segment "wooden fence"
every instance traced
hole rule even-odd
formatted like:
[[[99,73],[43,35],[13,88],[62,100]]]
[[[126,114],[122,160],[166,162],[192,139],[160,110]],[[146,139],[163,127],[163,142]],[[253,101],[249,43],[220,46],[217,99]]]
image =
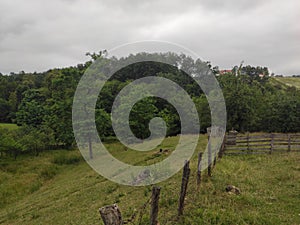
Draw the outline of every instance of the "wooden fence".
[[[147,205],[150,205],[150,225],[157,225],[160,223],[158,222],[159,204],[160,194],[161,188],[153,185],[152,191],[152,195],[150,199],[142,206],[140,210],[135,212],[129,219],[123,220],[120,209],[117,204],[106,206],[99,209],[100,214],[103,221],[105,225],[122,225],[132,223],[130,224],[135,224],[142,225],[142,218],[145,212]],[[176,221],[183,215],[185,203],[191,170],[190,169],[190,161],[186,160],[184,163],[182,178],[181,187],[179,196],[177,217],[172,220]],[[198,156],[197,181],[197,191],[201,183],[201,173],[200,162],[202,157],[202,153],[199,153]],[[138,223],[136,220],[137,213],[139,214],[139,218]],[[211,170],[214,168],[212,166]],[[212,174],[207,174],[210,176]]]
[[[224,148],[224,153],[228,155],[233,154],[263,154],[267,153],[271,154],[277,152],[300,152],[300,133],[294,134],[278,134],[274,133],[266,134],[256,134],[250,135],[249,133],[244,135],[234,133],[226,135],[224,142],[225,143]]]
[[[293,152],[297,151],[300,152],[300,133],[296,134],[269,134],[249,135],[251,134],[242,135],[235,132],[231,132],[225,136],[225,137],[218,155],[211,153],[211,145],[209,141],[208,146],[208,162],[207,175],[210,178],[218,160],[219,162],[224,154],[260,154],[278,152]],[[137,224],[140,225],[147,205],[150,205],[150,225],[158,225],[159,201],[161,188],[154,186],[152,190],[152,197],[142,206],[140,210],[135,212],[129,219],[125,220],[122,219],[121,211],[116,204],[100,208],[99,211],[102,219],[105,225],[120,225],[132,223],[133,225],[137,218],[137,214],[139,214],[139,218]],[[184,163],[180,193],[178,203],[178,211],[177,216],[174,221],[176,221],[183,215],[185,202],[191,170],[189,166],[189,161],[186,160]],[[197,191],[199,191],[203,175],[201,169],[202,153],[198,153],[197,180]],[[239,194],[241,190],[231,185],[227,185],[226,192],[234,190],[234,193]]]

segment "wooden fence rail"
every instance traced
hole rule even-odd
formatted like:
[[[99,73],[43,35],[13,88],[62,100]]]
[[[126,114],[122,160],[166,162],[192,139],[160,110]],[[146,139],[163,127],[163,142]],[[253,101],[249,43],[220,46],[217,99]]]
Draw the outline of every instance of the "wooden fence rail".
[[[283,134],[269,133],[271,134],[252,135],[248,134],[244,135],[233,135],[227,134],[225,140],[225,147],[224,145],[225,154],[263,154],[267,153],[271,154],[277,152],[300,152],[300,133],[292,134]]]

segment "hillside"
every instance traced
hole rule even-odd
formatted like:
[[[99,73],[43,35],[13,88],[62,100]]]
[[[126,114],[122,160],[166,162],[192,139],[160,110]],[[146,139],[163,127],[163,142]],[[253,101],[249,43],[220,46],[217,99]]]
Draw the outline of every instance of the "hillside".
[[[29,73],[21,72],[17,74],[0,75],[0,123],[15,123],[29,129],[20,129],[16,135],[22,138],[26,135],[31,137],[20,140],[18,151],[25,151],[29,152],[36,147],[31,147],[29,139],[33,139],[39,143],[39,149],[46,149],[59,144],[63,148],[68,148],[75,145],[72,122],[72,114],[74,95],[80,80],[92,63],[98,70],[110,71],[109,65],[121,65],[125,62],[143,61],[144,53],[139,53],[122,59],[101,57],[101,53],[92,57],[89,61],[76,66],[57,69],[50,68],[46,72],[38,73]],[[233,76],[232,73],[224,74],[216,78],[222,91],[226,105],[227,119],[227,130],[234,129],[244,132],[299,132],[300,124],[299,112],[300,102],[300,90],[294,90],[276,79],[266,76],[262,78],[258,74],[267,74],[267,68],[249,65],[241,68],[241,73],[237,76]],[[113,131],[110,117],[113,104],[118,94],[134,80],[151,76],[158,78],[163,78],[174,82],[186,91],[195,104],[201,124],[200,132],[205,133],[207,127],[211,127],[211,119],[210,106],[204,93],[198,84],[201,80],[201,70],[213,66],[206,62],[191,60],[184,55],[156,53],[146,53],[154,59],[164,58],[174,65],[188,65],[190,71],[198,71],[199,75],[197,79],[193,79],[182,70],[167,64],[159,63],[152,61],[141,63],[135,63],[116,72],[110,79],[106,81],[97,99],[96,106],[95,120],[99,135],[103,138],[116,135]],[[143,139],[149,136],[148,123],[152,118],[159,117],[166,121],[167,131],[167,136],[175,136],[180,133],[180,120],[177,109],[171,104],[170,99],[162,99],[154,96],[145,98],[135,104],[129,118],[132,131],[136,137]],[[150,92],[155,88],[142,83],[135,90],[142,90],[147,95],[152,96]],[[168,90],[169,95],[177,101],[182,101],[177,104],[181,105],[186,104],[179,92],[171,94]],[[18,146],[14,142],[17,138],[5,134],[8,146]],[[126,102],[129,97],[120,95],[120,102]],[[93,63],[95,59],[102,61],[99,65]],[[188,115],[190,110],[185,110],[183,114]],[[165,91],[165,86],[160,88]],[[10,151],[6,147],[5,151]],[[190,107],[182,107],[186,109]]]
[[[196,157],[191,160],[191,175],[186,202],[185,216],[180,221],[175,221],[177,210],[177,202],[181,179],[181,171],[170,179],[159,184],[162,188],[161,193],[159,217],[160,224],[279,224],[300,224],[300,206],[299,202],[300,178],[300,154],[290,154],[251,156],[225,156],[215,167],[211,180],[205,175],[199,192],[196,191]],[[145,203],[151,194],[151,187],[132,187],[115,184],[105,179],[93,171],[81,158],[79,152],[61,150],[44,152],[38,157],[22,156],[15,161],[0,159],[0,224],[20,225],[49,224],[102,224],[97,208],[117,202],[120,207],[124,218],[128,218]],[[106,145],[113,154],[136,165],[145,160],[152,163],[164,157],[155,155],[155,151],[139,154],[133,151],[126,151],[118,142]],[[173,150],[177,142],[177,137],[165,139],[160,148]],[[227,184],[237,185],[241,190],[241,195],[230,195],[224,191]],[[200,137],[198,150],[203,152],[207,136]],[[148,224],[149,206],[145,212],[142,224]]]
[[[149,224],[149,204],[144,212],[141,223],[138,223],[141,207],[151,196],[151,187],[131,187],[119,185],[107,180],[92,170],[81,157],[79,151],[71,150],[76,144],[73,129],[72,117],[74,94],[80,79],[94,59],[74,67],[51,69],[46,72],[35,74],[22,72],[8,76],[0,75],[0,224],[15,225],[56,224],[101,224],[98,208],[107,205],[118,203],[125,219],[129,219],[133,214],[138,213],[134,224]],[[184,215],[180,220],[176,219],[179,193],[181,182],[181,172],[158,185],[162,187],[161,192],[159,218],[160,224],[279,224],[300,224],[300,203],[299,198],[300,182],[300,154],[295,153],[276,155],[248,156],[227,156],[218,163],[211,179],[204,175],[201,188],[197,192],[196,181],[196,156],[198,152],[203,152],[207,142],[207,137],[202,135],[195,155],[191,162],[192,171]],[[138,152],[128,149],[115,141],[115,133],[112,128],[111,112],[114,101],[121,90],[133,80],[151,76],[168,79],[176,83],[188,93],[195,104],[201,125],[200,132],[204,134],[211,125],[211,115],[209,102],[197,82],[182,71],[163,64],[149,61],[144,64],[136,63],[120,70],[106,82],[99,94],[95,109],[95,122],[99,137],[111,142],[106,146],[112,155],[121,161],[135,165],[148,165],[162,160],[168,156],[178,143],[176,135],[180,134],[182,126],[178,110],[166,99],[154,97],[147,97],[133,105],[129,118],[130,129],[137,138],[144,139],[150,136],[149,122],[154,118],[161,117],[166,123],[166,139],[155,150],[148,152]],[[235,76],[230,73],[217,77],[226,104],[227,130],[235,129],[240,132],[268,132],[285,133],[300,132],[300,90],[289,87],[285,80],[259,76],[264,68],[248,66],[242,69],[246,73]],[[188,65],[196,71],[203,66],[191,61],[183,55],[178,56],[166,55],[177,65]],[[185,101],[177,90],[172,97],[184,109],[184,114],[191,118],[190,107],[184,107]],[[242,195],[231,195],[225,192],[225,188],[229,183],[241,189]],[[126,60],[137,60],[143,58],[143,54],[131,55]],[[101,59],[110,63],[123,63],[122,59]],[[134,87],[146,93],[146,83]],[[166,154],[157,153],[160,148],[166,150]],[[121,103],[129,97],[121,95]],[[79,107],[78,112],[84,114],[83,108]],[[164,55],[151,55],[159,58]],[[90,136],[83,131],[83,136]],[[83,124],[89,124],[87,119]]]
[[[293,86],[299,89],[300,89],[300,77],[276,77],[275,79],[281,83],[286,85],[289,86]]]

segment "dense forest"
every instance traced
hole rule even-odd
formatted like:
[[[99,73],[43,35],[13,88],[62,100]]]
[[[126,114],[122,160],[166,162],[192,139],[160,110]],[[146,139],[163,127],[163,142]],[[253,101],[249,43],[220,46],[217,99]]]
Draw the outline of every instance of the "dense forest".
[[[44,149],[59,147],[69,148],[76,145],[72,130],[72,108],[73,98],[78,82],[86,70],[98,57],[103,57],[99,54],[87,54],[92,58],[85,63],[72,67],[57,69],[52,69],[42,73],[28,73],[22,72],[5,75],[0,74],[0,123],[16,123],[20,128],[12,132],[0,128],[0,153],[7,151],[16,156],[21,152],[29,151],[37,154]],[[300,132],[300,91],[293,87],[285,87],[272,83],[267,68],[248,66],[238,68],[234,67],[232,71],[220,75],[217,67],[213,67],[207,62],[216,76],[225,98],[227,111],[227,129],[235,129],[242,133],[247,131],[282,132]],[[110,114],[114,100],[120,90],[133,80],[151,75],[167,78],[177,83],[191,96],[197,107],[201,125],[201,132],[205,132],[210,125],[210,108],[204,93],[193,79],[175,67],[155,62],[146,62],[133,64],[115,73],[113,77],[106,83],[99,96],[96,108],[96,124],[100,137],[104,138],[113,137],[114,133],[111,124]],[[180,120],[176,109],[161,98],[149,97],[135,104],[130,115],[130,125],[133,132],[137,137],[143,139],[149,136],[148,122],[154,117],[160,117],[164,119],[167,125],[167,135],[171,136],[180,133]],[[170,54],[167,55],[174,66],[179,65],[191,68],[197,63],[185,55],[178,55]],[[107,60],[112,64],[125,58],[111,58]],[[133,59],[140,58],[144,53],[128,56]]]

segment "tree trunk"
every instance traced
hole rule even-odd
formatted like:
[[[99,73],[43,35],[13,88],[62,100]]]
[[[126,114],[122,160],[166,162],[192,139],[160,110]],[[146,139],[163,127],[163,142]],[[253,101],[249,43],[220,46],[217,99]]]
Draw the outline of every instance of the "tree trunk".
[[[14,151],[14,160],[16,160],[18,155],[18,150],[14,150],[13,153]]]

